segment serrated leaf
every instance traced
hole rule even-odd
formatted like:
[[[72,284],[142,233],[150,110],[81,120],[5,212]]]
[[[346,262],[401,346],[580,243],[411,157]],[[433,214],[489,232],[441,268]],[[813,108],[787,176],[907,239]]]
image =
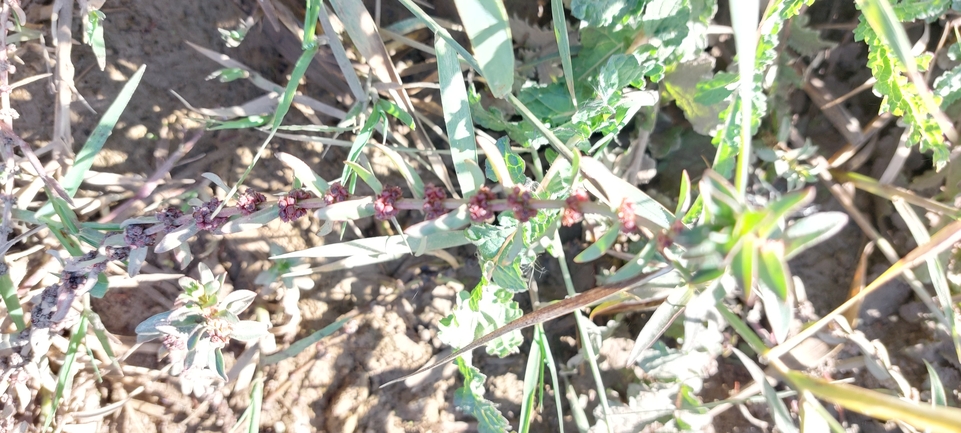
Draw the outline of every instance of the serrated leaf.
[[[488,334],[510,322],[521,317],[523,313],[512,299],[514,293],[482,280],[471,292],[463,291],[458,293],[457,304],[451,314],[440,321],[438,337],[444,343],[456,349],[469,345],[475,339]],[[524,339],[518,330],[491,340],[487,347],[488,354],[503,357],[516,352]]]
[[[941,99],[941,108],[946,109],[961,98],[961,64],[944,73],[934,81],[933,89],[936,96]]]
[[[502,157],[510,178],[514,183],[524,185],[526,178],[525,174],[526,168],[526,162],[510,148],[508,137],[502,137],[495,142],[495,145]],[[495,182],[498,182],[498,177],[495,173],[490,157],[485,165],[485,173],[488,179]]]
[[[685,113],[685,118],[691,123],[694,130],[703,135],[711,135],[720,125],[719,115],[727,107],[723,102],[731,93],[725,91],[718,94],[700,93],[703,100],[710,100],[712,104],[703,104],[697,100],[700,83],[711,79],[715,61],[711,56],[704,54],[692,60],[678,65],[667,72],[661,85],[663,89]],[[712,100],[720,98],[716,103]]]
[[[492,402],[483,398],[485,392],[483,386],[486,377],[475,367],[462,360],[457,361],[459,370],[464,377],[464,385],[455,391],[454,400],[454,405],[456,409],[469,415],[478,420],[477,430],[482,433],[499,433],[509,431],[511,426]]]
[[[789,46],[802,55],[809,56],[813,56],[824,50],[833,48],[838,44],[821,39],[820,31],[812,29],[808,27],[809,19],[807,15],[802,14],[791,20],[789,34],[787,41]]]

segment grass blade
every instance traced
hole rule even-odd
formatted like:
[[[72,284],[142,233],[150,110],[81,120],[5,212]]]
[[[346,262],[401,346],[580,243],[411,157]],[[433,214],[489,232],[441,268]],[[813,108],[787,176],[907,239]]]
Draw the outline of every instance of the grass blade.
[[[695,290],[691,285],[687,287],[674,291],[665,301],[658,306],[640,332],[635,342],[628,360],[628,366],[635,364],[643,352],[654,344],[667,329],[682,312],[686,305],[694,298]]]
[[[18,331],[25,330],[24,312],[17,293],[17,288],[12,281],[9,270],[0,276],[0,297],[2,297],[8,314],[10,318],[16,326]]]
[[[862,414],[884,420],[895,420],[909,424],[920,430],[928,430],[934,432],[957,432],[961,421],[961,409],[940,406],[936,407],[905,401],[899,398],[868,389],[846,384],[828,382],[821,379],[813,378],[799,372],[784,369],[781,373],[796,388],[802,391],[808,391],[818,398]]]
[[[939,254],[961,240],[961,221],[955,221],[940,230],[933,236],[931,241],[919,246],[895,263],[859,293],[834,310],[783,343],[769,351],[767,357],[776,358],[790,350],[806,338],[810,337],[854,305],[862,301],[864,297],[898,276],[922,263],[928,258],[935,256]]]
[[[768,403],[767,405],[772,414],[776,425],[781,432],[790,433],[797,433],[798,429],[794,424],[788,411],[783,401],[778,397],[776,392],[767,379],[766,375],[763,370],[747,356],[736,348],[731,349],[747,369],[755,382],[761,384],[762,388],[762,393]]]
[[[75,162],[67,171],[61,183],[71,198],[75,195],[84,177],[93,164],[95,156],[99,153],[133,95],[139,85],[145,70],[144,64],[131,77],[121,90],[117,97],[104,114],[82,148],[78,153]],[[49,210],[40,214],[49,215]]]
[[[561,60],[566,84],[575,108],[577,105],[577,99],[575,94],[573,69],[571,59],[571,53],[567,25],[567,21],[565,15],[564,5],[562,0],[551,0],[552,16],[555,38],[557,40],[558,50]]]
[[[741,141],[738,156],[734,182],[741,197],[745,196],[747,185],[749,178],[751,151],[752,127],[752,104],[754,97],[754,85],[756,58],[758,15],[758,0],[743,0],[738,3],[737,11],[731,10],[731,18],[738,58],[739,83],[738,90],[740,102],[741,129],[740,134]],[[731,113],[729,117],[733,118],[737,114]]]
[[[437,58],[437,66],[441,91],[441,100],[451,148],[451,157],[454,162],[456,175],[464,197],[472,196],[482,184],[477,183],[470,169],[467,165],[468,161],[477,163],[476,141],[466,88],[456,53],[443,38],[436,38],[435,43],[435,50]]]
[[[59,373],[51,411],[45,421],[43,430],[46,431],[51,424],[56,415],[57,408],[61,401],[65,390],[72,384],[74,376],[73,367],[81,343],[85,336],[87,324],[87,316],[82,314],[78,325],[69,342],[62,366]]]
[[[530,426],[536,406],[536,391],[543,388],[544,356],[540,339],[544,336],[535,330],[535,336],[531,346],[524,376],[524,384],[518,430],[521,433],[526,433],[530,431]]]
[[[344,326],[350,320],[358,315],[355,311],[344,316],[336,321],[313,333],[306,337],[291,344],[287,349],[264,357],[263,360],[263,365],[272,365],[297,355],[312,345],[317,343],[322,339],[332,334]]]
[[[511,33],[507,13],[502,0],[453,0],[456,6],[466,32],[472,44],[475,58],[492,94],[498,98],[502,98],[512,90],[514,79],[514,71],[515,67]]]
[[[262,156],[267,146],[276,133],[279,127],[290,108],[297,91],[299,84],[318,49],[317,44],[311,44],[301,55],[295,65],[288,83],[275,111],[273,118],[270,132],[267,137],[258,150],[251,162],[235,184],[226,195],[223,201],[213,214],[216,215],[232,198],[249,175],[254,167]]]

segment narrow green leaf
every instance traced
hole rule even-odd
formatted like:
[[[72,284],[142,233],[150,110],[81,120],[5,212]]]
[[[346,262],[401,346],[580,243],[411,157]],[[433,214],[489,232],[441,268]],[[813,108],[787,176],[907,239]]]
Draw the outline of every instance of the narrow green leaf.
[[[694,298],[695,289],[692,285],[687,287],[679,288],[669,295],[665,301],[658,306],[640,332],[635,342],[628,360],[628,365],[634,365],[641,356],[644,351],[651,347],[677,318],[682,312],[688,303]]]
[[[10,318],[16,326],[18,331],[25,330],[24,313],[17,293],[17,289],[14,285],[8,269],[8,271],[0,275],[0,297],[2,297],[8,314]]]
[[[372,216],[374,216],[373,201],[369,196],[361,199],[350,200],[326,206],[316,211],[317,217],[322,220],[339,221],[352,221]]]
[[[507,13],[502,0],[454,0],[465,30],[473,46],[474,56],[480,67],[480,71],[486,80],[493,95],[498,98],[502,98],[512,90],[514,79],[514,73],[515,67],[511,33]]]
[[[302,257],[323,258],[345,257],[360,255],[396,254],[409,253],[408,244],[415,250],[419,250],[422,242],[426,242],[427,251],[450,248],[470,243],[463,231],[435,233],[421,238],[404,235],[384,236],[360,239],[315,247],[271,257],[271,260]]]
[[[350,162],[356,162],[372,136],[375,130],[377,125],[381,120],[383,115],[380,110],[375,109],[357,134],[349,151],[347,161]],[[348,188],[351,193],[353,189],[351,181],[351,171],[349,167],[345,166],[342,173],[341,180]]]
[[[329,188],[328,183],[311,169],[305,162],[294,156],[288,153],[282,152],[278,152],[275,157],[293,170],[295,178],[301,181],[302,184],[317,197],[323,197]]]
[[[614,223],[610,229],[605,234],[600,237],[590,246],[579,254],[574,259],[574,263],[586,263],[598,259],[608,250],[613,246],[619,234],[621,225],[619,221]]]
[[[351,313],[342,317],[336,321],[313,333],[308,336],[293,343],[286,349],[280,352],[265,356],[263,359],[263,365],[272,365],[297,355],[309,347],[315,344],[324,338],[332,334],[344,326],[347,322],[355,317],[357,313]]]
[[[794,192],[787,194],[765,206],[764,211],[766,215],[763,221],[758,224],[758,234],[761,238],[765,238],[774,230],[779,227],[779,223],[787,216],[813,201],[815,193],[814,187],[808,187],[803,190]]]
[[[106,51],[104,39],[104,32],[103,23],[106,17],[100,10],[91,10],[87,16],[87,42],[91,47],[97,61],[99,67],[102,72],[105,68]]]
[[[379,99],[376,104],[377,108],[383,112],[399,120],[411,129],[415,129],[416,126],[413,117],[394,103],[385,99]]]
[[[747,235],[741,239],[741,246],[739,251],[733,257],[731,263],[731,268],[732,272],[744,291],[744,297],[750,299],[751,292],[753,289],[757,272],[759,259],[757,250],[758,246],[756,239],[752,235]]]
[[[675,218],[680,219],[684,216],[683,215],[688,209],[691,203],[691,181],[687,170],[683,170],[682,173],[678,198],[678,203],[675,212]]]
[[[383,190],[383,186],[373,173],[370,172],[360,165],[351,161],[345,161],[345,168],[349,168],[352,172],[357,174],[367,185],[371,187],[375,194],[380,194]]]
[[[785,242],[785,259],[789,260],[811,247],[833,236],[847,225],[849,218],[844,212],[821,212],[797,220],[786,229],[782,237]]]
[[[759,252],[758,273],[760,278],[777,296],[782,301],[787,300],[792,286],[792,278],[788,266],[784,257],[784,246],[779,242],[769,242],[759,246]]]
[[[468,190],[462,187],[462,193],[465,198],[473,196],[485,182],[484,172],[476,162],[471,160],[465,160],[461,162],[462,166],[468,173],[472,179],[473,190]]]
[[[530,427],[536,407],[536,393],[543,381],[544,369],[544,355],[541,349],[540,341],[536,341],[539,335],[535,330],[535,340],[532,344],[528,356],[524,378],[524,382],[521,403],[521,409],[518,429],[519,433],[529,433]]]
[[[924,363],[928,372],[931,391],[931,402],[933,406],[948,406],[945,389],[941,381],[937,372],[931,364],[927,360],[923,360]]]
[[[756,363],[743,353],[737,349],[732,347],[731,349],[750,373],[754,381],[762,386],[762,392],[777,427],[781,432],[790,433],[797,433],[798,431],[784,402],[778,397],[776,392],[768,381],[765,373]]]
[[[908,424],[919,430],[929,430],[933,432],[956,432],[961,422],[961,409],[938,406],[934,407],[907,401],[900,398],[868,389],[841,383],[832,383],[821,379],[810,377],[800,372],[787,370],[782,372],[788,381],[797,389],[810,392],[820,399],[862,414],[884,420],[892,420]]]
[[[571,52],[567,24],[567,20],[565,14],[563,0],[551,0],[552,18],[555,37],[558,47],[558,52],[560,56],[566,84],[574,105],[577,106],[577,100],[574,88],[574,77],[571,56]]]
[[[472,118],[465,84],[456,53],[443,38],[435,38],[435,45],[439,81],[441,88],[441,100],[451,148],[451,154],[461,191],[465,197],[473,195],[482,184],[477,184],[469,168],[465,165],[469,162],[477,163],[476,143]]]
[[[43,430],[47,430],[51,424],[61,401],[65,390],[70,387],[73,381],[75,374],[73,367],[81,343],[85,337],[88,320],[86,315],[81,315],[80,320],[69,342],[58,377],[52,405],[53,410],[45,420]]]
[[[765,353],[768,349],[766,345],[754,331],[754,330],[745,323],[740,317],[735,314],[724,304],[723,300],[716,302],[715,307],[724,319],[751,348],[757,353]]]
[[[104,114],[82,148],[77,154],[75,162],[67,171],[61,183],[71,198],[75,195],[87,172],[93,164],[95,156],[99,153],[107,139],[111,134],[120,116],[136,90],[145,71],[145,65],[142,65],[131,77],[121,90],[117,97]],[[40,214],[49,215],[49,211],[45,212],[41,211]]]
[[[597,187],[605,194],[611,206],[619,206],[623,200],[627,200],[634,204],[636,215],[640,217],[646,222],[650,222],[649,228],[653,230],[668,228],[674,220],[674,215],[662,205],[633,185],[615,175],[602,163],[593,158],[584,156],[580,158],[580,164],[581,172]]]
[[[302,46],[302,50],[307,50],[314,46],[316,37],[316,28],[321,7],[323,7],[322,0],[306,0],[306,10],[304,18],[304,38]]]
[[[310,44],[301,55],[295,64],[289,81],[274,113],[270,132],[237,182],[227,193],[224,200],[215,212],[218,213],[237,192],[261,157],[283,121],[291,106],[301,80],[319,48],[316,44]]]
[[[505,162],[504,156],[496,144],[491,142],[486,138],[477,141],[487,158],[487,161],[496,175],[499,182],[505,189],[513,187],[515,183]]]
[[[375,144],[376,147],[385,153],[398,170],[409,186],[414,197],[420,199],[424,198],[424,183],[420,176],[414,168],[396,151],[387,146]]]
[[[75,235],[79,234],[79,221],[74,212],[64,199],[54,194],[47,187],[46,191],[50,199],[50,203],[53,207],[56,214],[60,217],[60,222],[70,235]]]

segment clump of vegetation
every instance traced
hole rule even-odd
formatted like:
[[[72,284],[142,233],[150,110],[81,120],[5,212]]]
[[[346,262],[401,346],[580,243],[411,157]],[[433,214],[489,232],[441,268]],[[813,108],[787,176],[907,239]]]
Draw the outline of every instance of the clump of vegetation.
[[[275,87],[270,113],[221,117],[197,108],[208,130],[255,129],[266,136],[243,175],[232,185],[214,173],[203,174],[207,186],[165,201],[158,209],[132,218],[100,222],[77,215],[82,182],[140,82],[143,68],[132,76],[71,163],[53,177],[15,131],[9,100],[10,49],[0,55],[4,172],[2,255],[28,250],[35,234],[55,241],[56,248],[38,248],[18,259],[28,268],[45,249],[59,261],[57,282],[41,287],[5,261],[0,285],[5,311],[0,352],[3,431],[68,424],[60,407],[81,358],[98,371],[107,365],[93,355],[94,347],[116,366],[110,337],[89,301],[110,291],[108,275],[121,268],[133,279],[157,256],[192,270],[197,238],[255,231],[267,225],[316,221],[323,236],[372,217],[385,233],[290,252],[273,245],[272,265],[255,280],[265,291],[225,290],[225,277],[199,262],[197,279],[184,275],[173,308],[145,320],[136,328],[138,345],[154,340],[187,393],[248,380],[250,405],[236,423],[257,432],[268,368],[345,329],[353,313],[304,336],[279,347],[258,298],[282,290],[290,327],[299,324],[298,290],[311,287],[312,259],[339,259],[325,265],[349,269],[468,246],[476,249],[479,282],[458,293],[449,315],[435,324],[438,338],[452,353],[417,370],[374,379],[375,385],[398,386],[409,377],[454,361],[463,380],[450,404],[474,418],[480,431],[528,431],[549,393],[557,410],[567,407],[580,431],[682,431],[707,429],[722,408],[746,404],[758,393],[767,407],[766,421],[781,431],[846,431],[834,414],[842,409],[894,422],[907,431],[954,431],[961,422],[961,412],[930,364],[924,397],[856,328],[857,311],[866,296],[896,278],[903,278],[930,310],[927,319],[961,360],[955,258],[961,237],[953,149],[961,88],[958,31],[959,2],[863,0],[857,3],[863,15],[852,36],[867,45],[867,63],[882,116],[901,120],[904,144],[929,158],[927,181],[940,189],[934,197],[890,185],[902,162],[895,157],[881,180],[865,176],[845,165],[870,134],[852,131],[849,146],[828,158],[799,133],[789,94],[807,84],[805,63],[832,46],[810,27],[804,11],[814,0],[772,0],[758,17],[758,1],[728,3],[736,58],[709,52],[719,2],[707,0],[550,1],[554,43],[543,58],[519,66],[510,17],[502,0],[455,0],[462,23],[456,31],[411,0],[397,0],[413,16],[408,22],[432,33],[433,46],[395,35],[435,60],[442,126],[416,110],[371,15],[359,0],[307,0],[297,32],[303,48],[284,88]],[[789,260],[841,231],[850,220],[858,224],[891,265],[871,282],[862,267],[846,303],[816,318]],[[353,99],[337,125],[297,125],[286,116],[295,102],[326,108],[299,92],[301,83],[322,45],[329,46]],[[288,152],[272,153],[294,175],[285,191],[256,191],[248,178],[276,137],[341,145],[347,149],[339,178],[325,180],[310,164]],[[640,373],[618,391],[602,381],[602,331],[590,318],[629,310],[639,298],[651,311],[625,360]],[[485,394],[485,373],[474,363],[473,350],[483,346],[489,356],[507,357],[528,346],[521,411],[514,426]],[[686,147],[680,127],[711,137],[717,151],[707,170],[656,173],[677,180],[675,191],[640,189],[638,174],[652,158],[678,158]],[[858,347],[869,370],[888,390],[829,381],[814,372],[821,360],[795,365],[810,345]],[[890,201],[915,242],[909,253],[900,255],[854,204],[843,183]],[[537,303],[526,313],[516,300],[531,291],[531,268],[546,256],[558,262],[568,298]],[[754,381],[753,390],[712,402],[700,397],[720,358],[732,356]],[[573,258],[574,263],[605,262],[596,288],[575,287],[562,239],[563,227],[583,226],[590,244]],[[543,323],[568,314],[575,316],[579,356],[558,366]],[[84,40],[104,68],[106,14],[83,1]],[[264,84],[261,75],[221,54],[196,47],[224,67],[211,77]],[[588,415],[567,377],[584,365],[596,383],[597,410]],[[944,33],[934,51],[908,43],[904,23],[935,23]],[[4,1],[0,21],[8,24],[2,37],[18,41],[30,35],[18,1]],[[819,181],[846,211],[823,211],[813,205]],[[228,47],[242,46],[251,22],[222,33]],[[247,344],[239,365],[229,365],[224,354],[232,340]],[[188,143],[158,171],[153,184],[192,149]],[[384,155],[398,176],[385,177],[369,156]],[[670,109],[683,116],[669,132],[658,126]],[[62,351],[50,342],[64,332],[71,337]],[[263,6],[263,20],[277,20],[273,7]],[[950,60],[951,69],[934,65],[939,54]],[[521,331],[534,327],[528,344]]]

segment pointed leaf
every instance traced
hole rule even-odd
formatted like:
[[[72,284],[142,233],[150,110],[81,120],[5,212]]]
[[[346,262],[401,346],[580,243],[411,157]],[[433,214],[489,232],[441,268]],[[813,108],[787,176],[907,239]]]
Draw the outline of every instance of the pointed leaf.
[[[345,161],[344,163],[352,172],[357,174],[367,185],[371,187],[375,194],[379,194],[383,191],[383,187],[380,181],[376,177],[376,176],[357,163],[350,161]]]
[[[841,212],[820,212],[800,219],[791,224],[784,232],[782,238],[785,242],[785,259],[789,260],[811,247],[831,237],[841,230],[848,223],[849,219],[847,215]]]
[[[328,183],[318,175],[304,162],[298,158],[288,153],[278,152],[275,157],[294,171],[294,176],[310,191],[317,197],[323,197],[326,193],[329,187]]]
[[[593,244],[579,254],[574,259],[574,263],[586,263],[600,258],[605,252],[611,248],[616,241],[619,234],[621,225],[620,222],[615,222],[607,232],[596,240]]]
[[[777,395],[775,390],[768,381],[764,372],[756,363],[743,353],[735,348],[731,348],[749,372],[756,383],[761,384],[762,388],[762,393],[767,402],[767,406],[771,412],[776,425],[781,432],[790,433],[799,431],[792,421],[791,416],[783,401]]]
[[[640,332],[635,342],[628,360],[628,366],[634,365],[637,360],[641,357],[642,353],[653,345],[682,312],[686,306],[694,297],[695,291],[693,286],[686,286],[688,287],[679,288],[669,295],[665,301],[658,306]]]
[[[507,13],[502,0],[453,0],[456,6],[465,30],[473,47],[474,57],[480,66],[480,71],[486,80],[492,94],[499,99],[511,92],[513,86],[515,66],[512,39]]]

